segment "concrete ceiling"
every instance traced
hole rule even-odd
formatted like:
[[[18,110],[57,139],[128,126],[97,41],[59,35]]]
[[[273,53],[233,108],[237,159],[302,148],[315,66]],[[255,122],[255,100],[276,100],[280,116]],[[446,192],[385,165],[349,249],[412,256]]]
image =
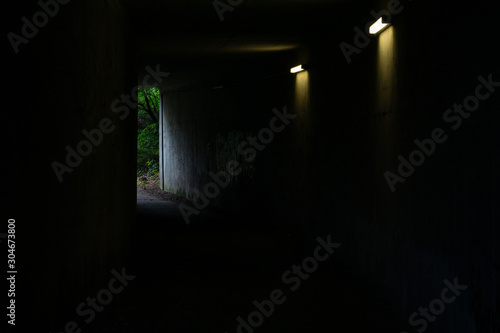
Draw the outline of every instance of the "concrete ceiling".
[[[354,16],[355,12],[364,10],[363,14],[374,7],[372,0],[244,0],[230,12],[225,12],[223,21],[221,21],[213,5],[213,0],[179,0],[175,1],[155,0],[122,0],[122,4],[129,11],[140,54],[180,56],[199,53],[201,55],[225,52],[236,53],[244,52],[279,51],[291,49],[304,39],[306,34],[315,31],[322,32],[338,30],[339,24]],[[220,0],[225,3],[229,0]]]
[[[289,59],[294,58],[289,54],[300,52],[301,46],[307,45],[311,39],[325,39],[333,42],[340,41],[342,33],[352,34],[352,28],[359,23],[359,17],[365,17],[371,9],[377,8],[374,0],[244,0],[230,12],[226,11],[222,22],[213,5],[214,0],[188,0],[176,1],[154,0],[119,0],[128,12],[130,17],[140,68],[144,68],[144,64],[159,63],[166,64],[176,75],[172,75],[171,83],[177,76],[177,87],[193,81],[195,70],[200,77],[204,71],[207,76],[213,77],[215,73],[208,73],[206,67],[217,67],[226,69],[229,76],[233,68],[239,68],[250,61],[262,63],[263,56],[277,54],[288,54]],[[229,0],[220,0],[226,4]],[[276,64],[275,58],[271,63]]]

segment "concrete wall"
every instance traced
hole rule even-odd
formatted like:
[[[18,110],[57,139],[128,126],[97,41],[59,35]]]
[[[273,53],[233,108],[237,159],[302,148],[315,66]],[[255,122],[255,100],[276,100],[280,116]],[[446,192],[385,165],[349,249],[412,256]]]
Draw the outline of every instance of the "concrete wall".
[[[12,146],[7,163],[14,173],[7,176],[7,192],[12,194],[7,198],[8,216],[17,220],[18,266],[18,319],[20,324],[33,326],[38,331],[63,331],[65,322],[80,319],[74,312],[78,304],[108,284],[112,268],[122,270],[128,249],[128,241],[134,221],[135,197],[136,119],[132,116],[122,121],[111,111],[111,103],[123,93],[129,93],[136,82],[137,73],[131,61],[126,18],[117,1],[74,1],[60,7],[58,13],[15,55],[9,44],[7,56],[9,84],[4,112],[9,121],[4,124],[8,138],[5,142]],[[70,173],[65,173],[61,184],[50,165],[55,161],[65,164],[67,145],[75,148],[84,137],[81,131],[96,129],[103,118],[109,118],[116,127],[112,133],[105,134],[102,142]],[[32,0],[9,9],[9,28],[20,35],[23,24],[20,17],[31,17],[42,9]],[[31,316],[29,321],[22,314]]]
[[[176,91],[162,90],[162,106],[163,110],[161,140],[163,146],[161,158],[163,162],[162,174],[164,189],[191,198],[197,197],[197,191],[204,192],[205,185],[213,181],[208,172],[216,173],[226,170],[228,161],[237,160],[243,169],[240,175],[231,178],[231,182],[219,195],[212,199],[211,203],[221,207],[234,210],[249,209],[255,206],[263,208],[273,205],[272,200],[275,190],[272,183],[274,176],[270,157],[280,153],[278,149],[289,138],[292,124],[276,135],[263,151],[257,152],[255,161],[247,162],[244,154],[238,152],[239,145],[246,140],[248,136],[256,136],[262,128],[269,128],[270,119],[276,118],[273,108],[283,114],[283,108],[287,107],[289,112],[293,112],[291,103],[293,99],[294,77],[288,74],[289,67],[285,66],[274,73],[274,77],[270,79],[262,79],[270,74],[256,70],[257,80],[246,80],[248,72],[235,72],[231,82],[225,84],[223,88],[209,82],[194,87],[188,86]],[[245,151],[250,146],[244,146]]]
[[[390,300],[399,314],[403,329],[409,327],[408,316],[441,295],[444,280],[457,281],[470,287],[429,326],[428,331],[493,332],[498,325],[498,255],[497,238],[498,136],[497,131],[499,96],[495,94],[481,104],[479,109],[455,131],[443,119],[443,112],[475,92],[479,74],[500,81],[500,70],[490,43],[499,28],[486,19],[473,27],[456,23],[482,17],[488,11],[481,3],[474,7],[448,4],[435,5],[431,10],[423,5],[408,5],[395,21],[393,26],[376,38],[348,65],[336,43],[327,43],[323,40],[308,46],[310,70],[295,76],[288,74],[220,90],[202,89],[181,92],[163,90],[163,168],[165,189],[191,197],[209,181],[208,172],[221,170],[224,161],[234,158],[237,143],[266,126],[273,107],[287,106],[297,117],[222,194],[211,202],[217,206],[243,211],[252,207],[266,208],[268,226],[300,233],[309,239],[328,232],[343,245],[342,256],[347,263]],[[397,185],[394,194],[383,176],[386,171],[397,172],[399,154],[407,158],[416,147],[413,140],[429,138],[435,128],[443,128],[448,137],[404,183]],[[344,41],[353,44],[354,33],[351,29]],[[290,66],[297,64],[283,56],[283,63]]]

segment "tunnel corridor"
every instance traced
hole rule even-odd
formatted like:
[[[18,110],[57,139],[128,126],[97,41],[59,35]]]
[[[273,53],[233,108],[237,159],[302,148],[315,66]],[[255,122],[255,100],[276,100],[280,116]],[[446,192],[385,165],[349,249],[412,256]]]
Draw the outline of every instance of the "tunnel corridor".
[[[494,4],[490,1],[332,0],[29,0],[6,4],[3,57],[5,81],[2,130],[4,147],[3,226],[0,230],[6,332],[239,332],[409,332],[500,333],[500,298],[498,205],[500,52],[496,45],[499,31]],[[137,188],[137,105],[139,88],[159,88],[159,155],[160,187],[179,200],[164,201]]]

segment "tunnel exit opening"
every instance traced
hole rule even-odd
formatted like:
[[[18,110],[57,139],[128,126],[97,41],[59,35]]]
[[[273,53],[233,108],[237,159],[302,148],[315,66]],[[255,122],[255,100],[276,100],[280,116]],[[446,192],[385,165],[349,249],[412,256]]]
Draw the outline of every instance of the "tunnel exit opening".
[[[137,185],[140,187],[159,184],[159,167],[160,163],[159,159],[160,155],[159,148],[160,91],[156,86],[149,88],[142,88],[138,89],[137,118]]]

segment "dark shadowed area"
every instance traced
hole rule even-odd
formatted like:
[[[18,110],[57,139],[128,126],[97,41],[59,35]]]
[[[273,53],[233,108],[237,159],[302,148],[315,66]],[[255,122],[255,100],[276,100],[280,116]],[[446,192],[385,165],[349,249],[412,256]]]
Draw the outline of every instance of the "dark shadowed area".
[[[500,333],[500,254],[498,244],[500,67],[499,32],[496,5],[490,1],[262,0],[190,0],[180,1],[132,0],[28,0],[8,3],[3,15],[4,118],[2,122],[4,175],[1,236],[9,232],[8,219],[15,219],[15,296],[9,296],[8,239],[0,237],[3,304],[2,325],[16,332],[338,332],[417,332]],[[161,91],[158,118],[160,188],[169,193],[159,197],[137,188],[137,87],[155,85]],[[367,29],[382,15],[384,30],[372,35]],[[301,65],[304,70],[293,74],[290,69]],[[7,309],[14,299],[15,310]]]

